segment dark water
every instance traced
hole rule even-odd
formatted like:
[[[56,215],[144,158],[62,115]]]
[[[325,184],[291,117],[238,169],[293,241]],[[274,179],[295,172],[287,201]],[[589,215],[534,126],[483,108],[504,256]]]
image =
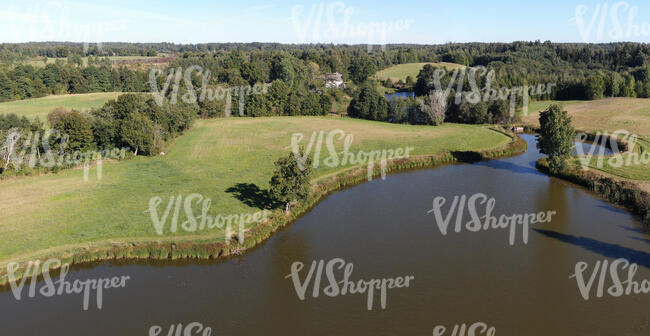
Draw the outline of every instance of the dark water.
[[[411,92],[396,92],[389,94],[385,94],[385,96],[389,101],[394,98],[411,98],[415,97],[415,93]]]
[[[603,156],[607,156],[615,154],[614,150],[608,147],[596,144],[592,142],[575,142],[576,148],[574,151],[574,155],[582,155]],[[617,150],[616,154],[620,153]],[[580,149],[577,147],[580,146]]]
[[[583,299],[574,279],[569,279],[578,261],[590,263],[585,277],[589,278],[595,261],[625,258],[640,265],[635,280],[650,279],[650,235],[633,216],[580,189],[537,172],[533,165],[538,156],[532,135],[523,135],[529,144],[529,152],[512,158],[390,175],[384,180],[375,180],[332,195],[295,223],[246,255],[220,263],[205,262],[155,265],[105,264],[71,273],[68,277],[82,279],[130,275],[126,288],[105,290],[102,310],[95,309],[92,295],[89,311],[82,311],[82,295],[15,300],[9,290],[0,294],[0,335],[147,335],[151,325],[164,326],[163,336],[171,324],[199,322],[212,328],[212,335],[431,335],[434,326],[445,325],[449,331],[456,324],[481,321],[496,328],[496,335],[650,335],[650,294]],[[454,195],[484,193],[496,199],[495,215],[553,210],[558,213],[549,224],[533,225],[527,245],[518,235],[514,246],[509,245],[506,230],[440,234],[430,210],[434,196],[446,196],[450,203]],[[352,280],[413,275],[414,279],[409,288],[388,289],[386,309],[382,310],[376,297],[373,311],[366,310],[366,294],[312,298],[310,285],[306,301],[299,300],[290,279],[285,279],[293,262],[302,261],[308,265],[314,260],[328,260],[340,257],[354,264]],[[299,274],[304,280],[307,268]]]

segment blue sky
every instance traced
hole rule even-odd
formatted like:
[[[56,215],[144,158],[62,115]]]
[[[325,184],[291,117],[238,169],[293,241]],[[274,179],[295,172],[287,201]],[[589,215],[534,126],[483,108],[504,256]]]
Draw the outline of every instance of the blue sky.
[[[56,1],[0,0],[0,42],[51,41],[104,42],[108,41],[198,43],[211,42],[275,42],[292,43],[319,42],[375,44],[400,43],[491,42],[495,41],[508,42],[518,40],[551,40],[557,42],[600,42],[623,41],[650,42],[650,1],[573,1],[569,0],[519,1],[386,1],[322,1],[318,2],[277,0],[273,1],[246,0],[230,1],[184,0],[180,1],[118,0]]]

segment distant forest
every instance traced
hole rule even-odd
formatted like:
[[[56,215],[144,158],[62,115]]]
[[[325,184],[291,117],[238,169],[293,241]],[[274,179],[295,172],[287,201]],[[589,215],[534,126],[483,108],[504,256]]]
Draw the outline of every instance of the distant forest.
[[[435,67],[426,65],[416,78],[400,89],[415,92],[417,98],[386,99],[378,83],[371,78],[377,71],[397,64],[420,62],[447,62],[470,66],[484,66],[495,73],[493,87],[508,88],[554,82],[554,89],[537,99],[598,99],[606,97],[650,97],[650,77],[648,73],[650,50],[646,44],[627,43],[605,44],[556,44],[548,42],[517,42],[512,43],[479,43],[426,46],[418,45],[390,45],[385,48],[373,47],[369,53],[366,45],[291,45],[258,43],[182,45],[163,43],[144,44],[106,43],[100,47],[75,43],[32,43],[0,45],[0,101],[18,100],[56,94],[116,91],[121,92],[148,92],[152,90],[150,80],[151,66],[161,70],[156,85],[162,89],[172,69],[186,70],[195,65],[211,73],[209,79],[194,71],[190,79],[195,91],[205,84],[209,89],[240,88],[265,83],[265,94],[240,94],[231,101],[221,98],[188,102],[166,99],[164,104],[157,103],[152,95],[128,94],[86,113],[56,109],[48,115],[48,127],[68,136],[67,143],[59,148],[60,153],[78,151],[129,147],[136,154],[155,155],[163,150],[166,143],[190,128],[195,118],[210,118],[237,115],[253,117],[280,115],[327,115],[335,106],[346,108],[349,117],[400,123],[439,125],[442,121],[479,124],[514,122],[511,108],[506,100],[453,103],[454,95],[468,93],[469,85],[449,96],[446,104],[434,86]],[[4,143],[17,130],[24,134],[45,134],[44,122],[11,115],[0,116],[0,142]],[[171,57],[162,64],[118,65],[110,60],[111,56],[156,56],[163,54]],[[347,85],[341,88],[326,88],[324,74],[340,72]],[[11,148],[30,147],[30,137],[12,139]],[[184,79],[179,81],[178,98],[189,92]],[[33,141],[37,154],[45,152],[45,143]],[[10,152],[0,152],[5,165],[2,170],[8,169]],[[441,85],[451,81],[448,72]],[[171,98],[173,90],[168,90],[164,96]],[[484,75],[478,84],[486,84]],[[41,56],[43,64],[34,63]],[[29,170],[14,173],[27,174]],[[520,96],[515,104],[521,105]]]
[[[650,77],[648,73],[650,50],[649,44],[629,43],[591,44],[562,44],[538,41],[534,42],[446,44],[442,45],[389,45],[384,48],[376,46],[368,53],[366,45],[331,45],[327,44],[291,45],[268,43],[217,43],[190,45],[163,43],[103,43],[100,48],[93,44],[56,42],[0,44],[0,101],[23,99],[55,94],[113,91],[145,92],[150,90],[147,70],[114,65],[104,56],[155,56],[161,53],[175,56],[169,67],[200,65],[213,74],[210,84],[242,85],[282,80],[291,88],[319,89],[323,85],[318,79],[323,73],[340,72],[346,80],[361,84],[378,70],[397,64],[417,62],[450,62],[470,66],[482,65],[496,71],[496,85],[508,87],[540,83],[557,83],[557,88],[548,99],[597,99],[607,96],[650,97]],[[26,64],[24,60],[39,57],[56,58],[58,62],[41,66]],[[92,56],[86,64],[79,59],[86,56]]]

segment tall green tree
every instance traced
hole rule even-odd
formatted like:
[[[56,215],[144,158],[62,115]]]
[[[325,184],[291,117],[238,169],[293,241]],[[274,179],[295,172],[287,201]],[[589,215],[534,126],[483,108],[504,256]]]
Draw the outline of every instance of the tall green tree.
[[[431,124],[435,126],[440,125],[444,122],[447,106],[447,100],[442,91],[438,90],[436,91],[432,91],[427,95],[422,98],[417,100],[419,110],[422,112],[422,122],[426,124]]]
[[[365,52],[360,52],[357,57],[352,58],[350,65],[348,69],[350,76],[354,83],[361,84],[377,71],[377,69],[371,58]]]
[[[350,103],[348,107],[348,113],[349,117],[373,120],[384,121],[388,118],[388,101],[384,96],[378,93],[373,83],[369,81],[361,86],[355,98]]]
[[[72,110],[59,116],[53,125],[53,129],[58,130],[63,136],[63,134],[67,135],[66,149],[73,151],[87,149],[93,141],[93,134],[91,125],[87,118],[76,110]]]
[[[291,204],[300,199],[305,197],[309,194],[311,185],[310,180],[313,172],[312,165],[312,158],[309,156],[305,156],[304,148],[300,148],[298,153],[290,153],[288,156],[279,158],[275,163],[276,169],[270,181],[270,192],[272,197],[277,201],[285,204],[285,212],[289,215]]]
[[[121,126],[120,133],[123,143],[134,149],[134,153],[137,157],[138,152],[141,151],[146,154],[151,154],[154,143],[154,123],[146,116],[138,111],[130,114],[122,121]]]
[[[586,93],[587,99],[594,100],[603,98],[605,93],[606,88],[605,79],[599,74],[591,75],[587,80],[586,89]]]
[[[567,166],[567,158],[573,154],[574,146],[575,130],[571,123],[571,118],[566,111],[561,109],[560,105],[554,104],[541,113],[539,118],[540,126],[539,136],[537,140],[537,146],[540,152],[549,156],[549,166],[551,173],[556,174],[566,170]]]

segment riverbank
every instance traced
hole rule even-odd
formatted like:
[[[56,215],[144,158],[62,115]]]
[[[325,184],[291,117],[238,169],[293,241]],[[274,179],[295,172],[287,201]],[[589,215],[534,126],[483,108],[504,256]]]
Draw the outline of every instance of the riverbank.
[[[339,171],[323,170],[316,176],[311,194],[301,202],[293,206],[291,215],[287,217],[282,209],[275,210],[267,222],[248,228],[243,244],[233,240],[229,245],[224,242],[221,233],[209,235],[189,235],[178,237],[162,237],[118,238],[87,243],[61,246],[32,253],[13,257],[0,263],[0,283],[6,283],[6,264],[11,261],[20,263],[23,267],[28,260],[58,258],[64,262],[73,264],[113,259],[166,259],[199,258],[209,259],[220,258],[239,254],[261,243],[270,237],[272,233],[291,223],[307,212],[321,200],[331,193],[367,180],[367,167],[352,167]],[[470,150],[466,147],[477,146],[467,142],[471,137],[466,134],[461,134],[464,143],[463,150],[442,150],[434,151],[435,154],[419,154],[416,150],[416,155],[411,157],[388,162],[385,171],[389,173],[413,169],[432,167],[444,164],[475,161],[517,154],[526,150],[526,143],[520,138],[502,130],[492,129],[490,133],[509,139],[505,144],[490,149]],[[448,125],[466,131],[486,129],[475,127]],[[376,176],[382,172],[377,162],[372,172]],[[401,128],[406,126],[392,125],[382,125],[380,127]],[[357,123],[376,125],[380,123],[352,121]],[[406,127],[410,129],[428,130],[423,127]],[[484,146],[486,141],[476,140]],[[430,132],[436,128],[428,128]]]
[[[580,162],[580,157],[570,160],[568,170],[559,174],[551,174],[548,165],[548,161],[545,157],[537,161],[536,166],[539,170],[549,175],[566,180],[575,184],[582,186],[616,204],[624,207],[633,213],[639,215],[645,224],[650,226],[650,193],[644,190],[643,181],[625,177],[626,169],[621,171],[621,167],[615,168],[610,166],[608,162],[612,155],[600,158],[601,162],[605,162],[605,167],[597,168],[599,157],[592,157],[589,161]],[[638,145],[631,149],[629,143],[620,139],[611,138],[606,136],[605,140],[608,147],[613,143],[617,144],[621,159],[624,163],[628,156],[634,152],[639,153],[647,150],[646,146]],[[584,131],[587,140],[592,141],[598,136],[604,137],[595,132]],[[583,163],[588,169],[583,169]],[[627,170],[634,169],[627,166]]]
[[[621,153],[622,165],[613,165],[609,163],[609,156],[599,161],[599,157],[593,157],[589,160],[572,159],[569,163],[570,167],[568,171],[555,177],[561,178],[584,187],[596,193],[614,203],[625,207],[632,212],[642,217],[645,223],[650,226],[650,187],[650,165],[627,159],[633,154],[639,154],[650,150],[650,128],[648,123],[650,117],[646,111],[650,106],[650,99],[624,98],[607,98],[602,100],[561,102],[541,101],[531,105],[531,113],[523,118],[524,126],[530,130],[535,130],[539,127],[538,118],[539,112],[553,103],[561,103],[568,112],[577,131],[585,133],[588,141],[592,141],[598,136],[602,139],[610,140],[608,135],[618,132],[619,136],[627,134],[635,134],[638,138],[633,148],[628,148],[629,144],[623,138],[617,138],[616,142]],[[537,168],[548,174],[548,166],[544,158],[537,162]],[[582,164],[586,165],[589,169],[584,171]],[[606,146],[611,142],[607,141]]]

